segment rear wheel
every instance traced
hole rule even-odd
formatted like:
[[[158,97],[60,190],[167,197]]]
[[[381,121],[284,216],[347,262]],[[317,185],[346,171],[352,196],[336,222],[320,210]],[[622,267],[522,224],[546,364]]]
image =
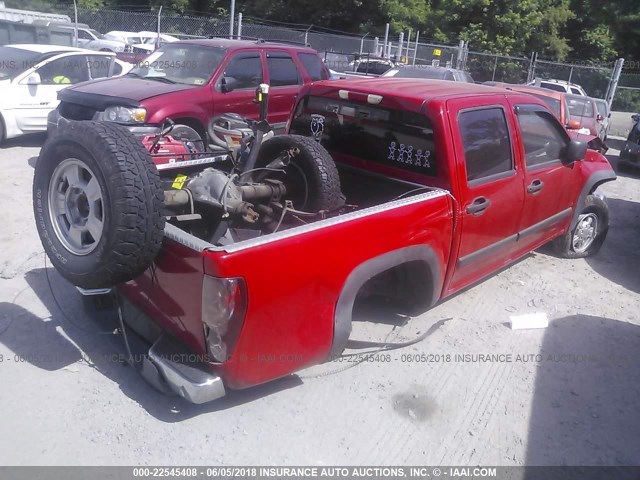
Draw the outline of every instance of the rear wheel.
[[[68,122],[42,148],[34,173],[33,197],[36,226],[45,251],[60,274],[74,285],[87,289],[108,287],[134,278],[148,268],[160,249],[164,231],[163,192],[158,173],[148,153],[137,139],[124,127],[108,122]]]
[[[311,212],[326,211],[334,210],[343,206],[345,199],[341,191],[339,174],[334,161],[324,147],[314,140],[310,138],[297,135],[283,135],[273,137],[262,144],[256,164],[257,169],[267,167],[271,162],[287,152],[290,152],[290,163],[279,171],[262,173],[259,178],[270,178],[282,181],[286,187],[287,193],[286,198],[292,201],[295,209]]]
[[[586,197],[584,206],[579,216],[575,227],[562,236],[553,241],[553,245],[556,252],[561,256],[565,258],[582,258],[594,255],[599,251],[606,237],[609,226],[609,214],[607,205],[602,199],[594,195],[590,195]]]

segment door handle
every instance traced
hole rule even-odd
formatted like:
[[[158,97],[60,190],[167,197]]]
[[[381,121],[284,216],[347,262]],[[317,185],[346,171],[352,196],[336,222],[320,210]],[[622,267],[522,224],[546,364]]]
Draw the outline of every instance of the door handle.
[[[529,193],[534,194],[538,192],[543,188],[544,184],[545,183],[540,180],[536,179],[537,180],[533,180],[531,184],[527,187],[527,192]]]
[[[478,197],[473,200],[471,204],[466,207],[466,213],[474,215],[479,215],[483,213],[491,204],[490,200],[484,197]]]

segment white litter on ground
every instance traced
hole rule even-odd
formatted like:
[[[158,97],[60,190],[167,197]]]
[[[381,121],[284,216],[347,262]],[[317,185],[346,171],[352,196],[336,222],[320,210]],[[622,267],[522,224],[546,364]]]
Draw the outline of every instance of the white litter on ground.
[[[524,329],[545,328],[549,326],[549,321],[546,313],[541,312],[527,314],[510,316],[511,326],[512,330]]]

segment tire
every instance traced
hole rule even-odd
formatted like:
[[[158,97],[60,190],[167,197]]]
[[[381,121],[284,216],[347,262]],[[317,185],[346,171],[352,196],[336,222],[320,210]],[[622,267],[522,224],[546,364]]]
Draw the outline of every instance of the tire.
[[[6,138],[6,133],[5,124],[3,119],[0,115],[0,144],[4,143],[4,142]]]
[[[588,195],[585,200],[584,206],[580,213],[576,226],[564,235],[554,240],[552,244],[557,254],[564,258],[585,258],[596,254],[602,246],[608,232],[609,224],[609,213],[607,205],[602,199],[594,195]]]
[[[36,227],[46,253],[59,273],[74,285],[87,289],[109,287],[135,278],[149,267],[161,248],[165,221],[163,214],[163,191],[157,170],[149,154],[138,140],[124,127],[108,122],[81,121],[64,124],[43,146],[34,173],[33,198]]]
[[[295,209],[311,212],[331,211],[344,206],[345,198],[341,191],[340,180],[337,168],[333,160],[325,148],[311,138],[297,135],[282,135],[273,137],[262,144],[256,163],[256,168],[266,167],[269,163],[288,150],[295,149],[296,153],[292,156],[290,164],[284,168],[285,174],[276,172],[267,174],[266,178],[271,178],[283,181],[287,189],[286,199],[292,200]]]

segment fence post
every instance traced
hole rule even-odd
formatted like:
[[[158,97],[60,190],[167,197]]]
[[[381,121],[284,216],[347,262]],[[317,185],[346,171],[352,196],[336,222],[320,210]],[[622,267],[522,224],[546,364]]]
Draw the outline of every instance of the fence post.
[[[155,44],[155,48],[156,50],[160,47],[160,43],[161,23],[161,19],[162,5],[160,5],[157,18],[157,35]]]
[[[383,48],[383,56],[386,54],[387,50],[388,39],[389,33],[389,23],[387,23],[385,27],[385,32]]]
[[[616,61],[609,84],[605,98],[610,109],[614,97],[622,70],[624,63],[624,58],[621,58]]]
[[[379,54],[379,37],[375,36],[377,37],[374,37],[374,54],[377,55]]]
[[[498,57],[496,55],[495,57],[494,66],[493,68],[492,81],[495,81],[495,77],[497,66],[498,61]]]
[[[230,12],[229,23],[229,38],[233,40],[234,32],[235,10],[235,0],[231,0]]]
[[[400,62],[402,57],[402,52],[404,44],[404,32],[400,32],[399,36],[397,52],[396,57],[396,62]]]
[[[406,54],[405,59],[406,57],[406,62],[403,62],[407,64],[409,63],[409,53],[411,38],[412,31],[413,30],[409,29],[407,37],[407,41]],[[402,58],[402,53],[401,56]]]
[[[572,76],[573,72],[573,65],[570,69],[568,81],[567,82],[568,84],[571,83]]]
[[[78,45],[78,16],[77,5],[76,0],[74,0],[74,45],[77,49]]]
[[[418,47],[419,41],[420,32],[421,31],[417,30],[416,35],[415,45],[414,54],[412,62],[412,65],[415,65]]]
[[[458,53],[457,58],[456,67],[459,71],[464,69],[464,40],[460,40],[459,42],[458,49]]]
[[[537,52],[532,52],[530,60],[530,63],[527,78],[527,83],[532,83],[535,79],[535,74],[537,58]]]
[[[238,15],[238,23],[236,39],[241,39],[242,37],[242,28],[243,16],[242,12],[239,12]]]
[[[359,54],[362,55],[363,51],[364,44],[364,40],[367,36],[369,33],[368,31],[361,39],[360,43],[360,47]],[[377,41],[377,36],[376,39]]]
[[[308,35],[310,30],[313,26],[314,25],[310,25],[306,30],[305,33],[304,42],[305,46],[308,45],[309,45],[308,39]]]

